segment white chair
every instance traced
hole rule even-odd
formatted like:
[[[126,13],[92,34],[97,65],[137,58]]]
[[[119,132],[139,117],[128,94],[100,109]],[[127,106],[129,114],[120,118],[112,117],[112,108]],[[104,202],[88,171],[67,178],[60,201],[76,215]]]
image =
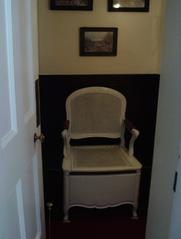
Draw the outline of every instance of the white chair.
[[[127,125],[125,120],[126,100],[122,94],[113,89],[102,87],[90,87],[80,89],[69,95],[66,101],[66,114],[68,125],[62,132],[64,143],[64,155],[62,168],[64,173],[64,219],[66,222],[69,218],[68,212],[71,207],[76,206],[81,206],[91,208],[102,208],[118,206],[124,204],[131,204],[133,207],[133,217],[137,217],[137,210],[139,186],[141,171],[142,166],[134,156],[134,143],[139,134],[138,130],[128,127],[132,135],[130,140],[128,150],[125,146],[125,141],[124,136]],[[73,146],[69,143],[71,139],[91,138],[89,137],[118,138],[122,139],[120,145],[100,145],[78,146]]]

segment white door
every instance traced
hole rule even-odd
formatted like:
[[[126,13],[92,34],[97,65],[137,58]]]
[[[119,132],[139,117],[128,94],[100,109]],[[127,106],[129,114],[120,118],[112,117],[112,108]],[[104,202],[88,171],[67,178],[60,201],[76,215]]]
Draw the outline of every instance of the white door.
[[[35,145],[33,141],[33,136],[35,132],[38,134],[40,129],[36,128],[36,114],[34,86],[34,82],[38,77],[37,32],[37,0],[0,0],[0,239],[35,239],[45,238],[42,175],[41,152],[39,141]]]
[[[179,146],[181,138],[181,106],[180,108],[181,100],[181,48],[180,44],[181,40],[181,29],[180,25],[181,21],[181,0],[176,0],[170,1],[166,1],[164,28],[166,29],[162,39],[163,48],[161,72],[159,92],[159,96],[157,116],[157,122],[155,140],[154,155],[152,173],[152,180],[151,184],[149,206],[147,222],[147,226],[146,239],[169,239],[169,234],[172,208],[172,204],[174,196],[173,189],[174,176],[178,158],[179,150]],[[179,237],[170,237],[170,239],[181,239],[181,232]],[[180,201],[178,208],[181,208],[181,203]]]

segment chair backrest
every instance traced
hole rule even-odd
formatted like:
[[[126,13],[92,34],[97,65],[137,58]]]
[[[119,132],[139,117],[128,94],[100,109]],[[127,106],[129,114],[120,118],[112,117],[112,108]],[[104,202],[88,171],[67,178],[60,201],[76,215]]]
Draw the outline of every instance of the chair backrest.
[[[69,122],[69,134],[70,138],[76,139],[90,137],[101,137],[116,138],[120,137],[122,123],[125,118],[126,103],[126,99],[122,94],[115,90],[109,88],[103,87],[86,87],[78,90],[69,95],[66,101],[66,107],[67,119]]]

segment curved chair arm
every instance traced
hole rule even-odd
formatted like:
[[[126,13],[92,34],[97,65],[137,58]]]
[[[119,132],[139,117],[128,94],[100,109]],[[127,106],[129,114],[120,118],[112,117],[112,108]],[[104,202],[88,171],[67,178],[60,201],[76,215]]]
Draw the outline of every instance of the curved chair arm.
[[[135,155],[134,154],[134,145],[135,141],[139,135],[139,131],[136,129],[135,128],[131,122],[127,120],[125,120],[125,126],[128,131],[132,134],[132,136],[129,143],[128,154],[131,156]]]
[[[62,134],[63,141],[64,143],[63,147],[63,151],[64,157],[66,157],[68,152],[68,146],[69,142],[68,137],[68,130],[66,129],[64,129],[61,134]]]
[[[129,143],[129,147],[128,152],[130,156],[133,156],[134,154],[134,145],[135,141],[139,135],[139,131],[136,129],[132,129],[131,132],[132,136]]]

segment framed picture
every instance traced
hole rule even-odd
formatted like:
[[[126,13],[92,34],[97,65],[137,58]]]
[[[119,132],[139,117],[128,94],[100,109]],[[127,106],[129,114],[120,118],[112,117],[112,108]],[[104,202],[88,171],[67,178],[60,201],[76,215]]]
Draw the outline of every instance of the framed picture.
[[[92,10],[93,8],[93,0],[50,0],[50,9],[53,10]]]
[[[149,10],[149,0],[108,0],[108,11],[115,12],[148,12]]]
[[[80,28],[80,56],[116,56],[117,54],[117,40],[118,30],[117,28],[101,27],[90,27],[92,28],[86,27],[82,27],[84,28]]]

